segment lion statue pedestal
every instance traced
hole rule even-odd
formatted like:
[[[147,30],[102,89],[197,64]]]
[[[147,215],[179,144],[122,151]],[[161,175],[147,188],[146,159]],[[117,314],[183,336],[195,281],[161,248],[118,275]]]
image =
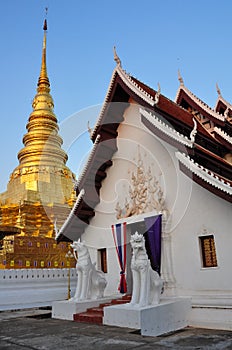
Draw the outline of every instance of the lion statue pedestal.
[[[142,335],[152,336],[156,336],[183,328],[188,325],[188,314],[191,308],[191,300],[188,298],[160,298],[163,288],[163,282],[159,275],[156,271],[152,270],[151,265],[146,252],[144,237],[136,232],[131,238],[132,254],[131,266],[133,283],[132,298],[130,303],[110,306],[104,308],[104,314],[103,323],[107,325],[111,325],[136,329],[140,329]]]

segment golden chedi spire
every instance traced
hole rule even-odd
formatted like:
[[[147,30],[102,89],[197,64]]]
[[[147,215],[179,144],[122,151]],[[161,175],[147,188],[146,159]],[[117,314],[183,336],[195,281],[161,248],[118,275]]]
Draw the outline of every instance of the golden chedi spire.
[[[55,234],[54,221],[59,229],[69,214],[71,207],[75,201],[73,190],[73,183],[74,175],[66,165],[67,155],[61,147],[62,139],[58,134],[59,130],[56,117],[53,110],[54,106],[53,100],[50,94],[50,84],[47,72],[46,53],[47,22],[45,19],[44,28],[41,68],[37,85],[37,91],[32,103],[32,110],[26,126],[27,132],[23,138],[24,147],[18,153],[19,164],[12,173],[5,193],[0,194],[0,227],[6,236],[0,243],[0,268],[48,268],[65,267],[65,255],[69,248],[54,246],[54,238]],[[13,228],[12,235],[8,236],[11,228]]]
[[[37,92],[33,100],[32,105],[33,110],[30,115],[26,126],[27,132],[23,138],[24,147],[19,151],[18,156],[19,164],[11,175],[6,192],[0,196],[1,202],[12,202],[16,203],[23,200],[41,201],[61,203],[67,203],[70,198],[72,190],[74,174],[69,169],[66,164],[68,158],[67,155],[61,147],[63,142],[58,133],[59,129],[56,117],[53,110],[54,104],[50,91],[50,84],[47,72],[46,57],[47,22],[45,19],[43,29],[44,31],[42,53],[42,59],[40,73],[37,85]]]
[[[47,20],[45,19],[43,28],[44,32],[43,44],[42,55],[42,61],[40,75],[38,83],[38,88],[43,84],[47,85],[49,89],[50,86],[49,80],[47,75],[46,58],[46,40],[47,24]],[[49,92],[51,90],[47,91]]]
[[[56,116],[53,111],[54,103],[51,95],[50,94],[50,85],[47,73],[46,60],[46,42],[47,22],[45,19],[44,26],[44,33],[42,53],[42,60],[40,74],[37,86],[37,92],[32,103],[33,111],[30,116],[27,126],[28,133],[24,136],[23,141],[25,146],[18,154],[18,158],[21,165],[28,166],[41,164],[52,165],[56,164],[64,165],[67,160],[67,156],[61,148],[62,140],[58,134],[58,128]]]

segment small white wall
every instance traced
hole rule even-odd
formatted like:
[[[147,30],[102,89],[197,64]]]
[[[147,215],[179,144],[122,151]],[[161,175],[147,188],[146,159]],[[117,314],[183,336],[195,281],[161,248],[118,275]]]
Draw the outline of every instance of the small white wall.
[[[8,269],[0,270],[0,311],[45,306],[51,306],[53,301],[62,300],[66,300],[68,293],[68,269],[64,268],[62,269]],[[75,268],[70,268],[71,294],[74,294],[76,287],[77,280]]]
[[[207,292],[215,290],[216,293],[219,290],[230,293],[232,289],[232,281],[229,277],[231,273],[231,255],[232,237],[231,233],[232,221],[231,211],[232,207],[231,204],[217,197],[201,187],[194,183],[191,195],[191,199],[188,205],[186,212],[181,221],[172,232],[173,240],[173,248],[175,257],[174,264],[175,275],[178,282],[178,287],[181,286],[188,290],[201,290]],[[199,237],[205,234],[212,234],[214,235],[218,266],[213,268],[203,268],[202,265],[199,241]],[[181,254],[176,253],[181,252]]]

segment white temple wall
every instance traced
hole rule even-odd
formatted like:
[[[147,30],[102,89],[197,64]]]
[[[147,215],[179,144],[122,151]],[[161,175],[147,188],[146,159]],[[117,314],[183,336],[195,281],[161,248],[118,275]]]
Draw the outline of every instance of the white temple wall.
[[[0,269],[0,311],[7,310],[11,310],[29,308],[47,306],[51,306],[54,301],[67,299],[68,293],[68,274],[69,272],[67,268],[61,269]],[[71,296],[73,296],[75,292],[77,282],[76,269],[74,268],[70,268],[70,282]]]
[[[208,293],[217,293],[219,289],[228,293],[232,291],[232,281],[228,276],[230,275],[231,247],[232,242],[231,229],[232,224],[231,209],[231,204],[215,196],[195,183],[192,188],[191,199],[189,203],[185,214],[180,222],[172,233],[173,241],[173,249],[175,258],[173,262],[176,279],[178,281],[177,288],[181,286],[188,291],[204,291]],[[200,247],[199,236],[203,236],[209,234],[213,234],[215,241],[217,259],[218,267],[203,268],[202,263]],[[191,180],[187,178],[187,183]]]
[[[193,305],[209,305],[213,306],[232,305],[232,282],[230,277],[231,273],[231,252],[232,240],[231,229],[232,225],[231,204],[215,196],[192,181],[179,170],[178,161],[175,156],[176,149],[168,144],[160,140],[148,131],[141,122],[138,107],[134,105],[129,107],[124,114],[124,122],[118,127],[118,150],[113,157],[113,164],[107,171],[107,176],[103,182],[100,194],[102,199],[95,209],[95,216],[86,230],[82,238],[91,249],[91,254],[93,261],[97,261],[97,249],[107,248],[107,254],[108,272],[106,276],[108,283],[106,294],[116,294],[119,281],[119,267],[111,230],[111,225],[118,222],[115,209],[117,202],[123,207],[125,198],[129,199],[129,185],[131,181],[132,172],[136,169],[139,151],[145,173],[150,165],[151,171],[158,181],[164,193],[166,206],[170,214],[168,222],[163,233],[163,246],[162,268],[169,280],[169,287],[172,286],[172,292],[167,289],[167,294],[187,295],[192,297]],[[203,268],[199,240],[199,236],[204,234],[213,234],[215,241],[218,267],[208,268]]]

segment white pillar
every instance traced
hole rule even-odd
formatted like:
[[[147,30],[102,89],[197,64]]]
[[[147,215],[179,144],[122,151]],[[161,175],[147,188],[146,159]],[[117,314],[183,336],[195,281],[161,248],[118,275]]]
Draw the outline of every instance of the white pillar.
[[[170,217],[168,218],[168,222],[163,216],[162,219],[162,224],[161,245],[161,277],[164,281],[164,294],[167,296],[174,296],[176,293],[176,283],[173,270],[173,265],[172,244],[172,238],[171,234],[168,229],[170,225]]]

